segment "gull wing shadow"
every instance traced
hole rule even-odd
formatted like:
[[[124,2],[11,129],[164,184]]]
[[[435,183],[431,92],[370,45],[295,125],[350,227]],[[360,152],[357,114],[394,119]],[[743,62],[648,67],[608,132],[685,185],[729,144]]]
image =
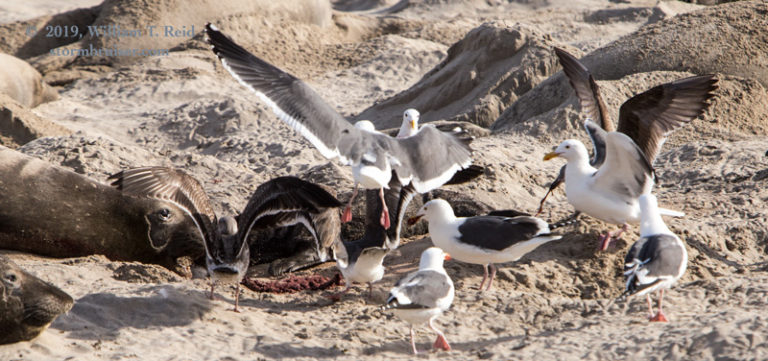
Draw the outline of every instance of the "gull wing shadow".
[[[122,328],[131,328],[170,327],[187,325],[201,318],[212,309],[213,305],[207,298],[205,292],[180,289],[167,285],[146,287],[137,291],[143,293],[148,291],[153,294],[147,296],[125,297],[107,293],[95,293],[86,295],[77,300],[71,310],[66,314],[59,317],[51,326],[52,328],[70,332],[70,337],[82,339],[115,339]]]

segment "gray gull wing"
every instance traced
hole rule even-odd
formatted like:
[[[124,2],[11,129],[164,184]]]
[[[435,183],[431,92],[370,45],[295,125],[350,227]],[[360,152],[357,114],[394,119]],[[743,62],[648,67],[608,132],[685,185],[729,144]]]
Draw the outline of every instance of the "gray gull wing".
[[[590,187],[596,192],[606,194],[613,194],[622,200],[635,199],[641,195],[649,192],[653,184],[654,170],[640,149],[627,135],[617,132],[609,132],[606,137],[606,158],[604,163],[592,177],[593,181]]]
[[[660,85],[650,89],[629,99],[620,107],[618,131],[628,135],[641,149],[651,164],[659,152],[668,133],[681,126],[690,122],[704,112],[708,106],[708,100],[714,96],[713,91],[718,88],[716,84],[718,80],[714,75],[704,75],[691,77]]]
[[[665,279],[676,278],[681,275],[681,267],[685,262],[685,253],[682,245],[676,236],[669,234],[659,234],[641,238],[631,247],[625,258],[625,275],[627,279],[626,287],[628,294],[634,294],[652,286]],[[641,282],[638,278],[638,274],[642,274],[645,282]]]
[[[438,300],[448,297],[451,291],[451,286],[447,275],[433,270],[420,270],[408,275],[396,283],[390,293],[386,303],[387,308],[415,309],[424,308],[434,308],[439,307]]]
[[[240,236],[242,240],[247,241],[250,232],[256,229],[263,229],[289,226],[297,224],[303,224],[317,241],[320,248],[330,247],[337,236],[341,225],[337,215],[335,223],[331,213],[343,204],[321,187],[295,177],[286,176],[275,178],[257,187],[239,218],[238,227],[241,231]]]
[[[587,117],[595,121],[606,131],[613,131],[615,128],[609,118],[606,106],[601,96],[599,87],[591,74],[587,68],[577,60],[574,56],[562,49],[555,47],[554,50],[559,60],[565,74],[568,78],[572,87],[576,93],[581,106],[581,111],[585,113]]]
[[[593,156],[590,161],[590,165],[598,169],[605,161],[606,145],[606,136],[608,132],[589,119],[587,119],[584,124],[585,129],[590,137],[593,147]]]

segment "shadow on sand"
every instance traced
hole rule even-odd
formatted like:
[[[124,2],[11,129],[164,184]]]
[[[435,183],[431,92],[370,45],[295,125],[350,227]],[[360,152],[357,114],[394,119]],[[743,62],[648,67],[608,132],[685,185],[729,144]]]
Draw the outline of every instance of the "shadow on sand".
[[[70,332],[70,337],[82,339],[115,339],[122,328],[139,328],[184,326],[200,319],[212,309],[213,305],[204,291],[178,289],[170,285],[158,285],[136,290],[140,293],[152,293],[148,296],[125,297],[107,293],[99,293],[89,294],[77,300],[71,310],[51,325],[52,328]]]

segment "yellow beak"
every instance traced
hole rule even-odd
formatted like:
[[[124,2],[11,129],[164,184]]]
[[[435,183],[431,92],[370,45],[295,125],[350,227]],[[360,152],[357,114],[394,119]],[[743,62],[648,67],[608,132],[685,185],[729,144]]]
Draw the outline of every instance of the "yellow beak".
[[[560,153],[554,152],[550,152],[546,154],[543,159],[545,161],[547,161],[556,157],[559,157],[560,155]]]
[[[410,122],[411,128],[415,130],[416,129],[417,129],[416,121],[415,120],[411,120]]]

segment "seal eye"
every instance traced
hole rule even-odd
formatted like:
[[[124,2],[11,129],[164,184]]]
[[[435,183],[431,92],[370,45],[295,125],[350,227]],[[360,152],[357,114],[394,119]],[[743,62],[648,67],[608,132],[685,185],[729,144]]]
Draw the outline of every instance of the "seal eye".
[[[11,272],[5,274],[4,279],[8,282],[12,284],[14,284],[18,281],[18,277],[15,273]]]
[[[166,208],[164,208],[159,211],[158,210],[158,214],[163,221],[166,221],[170,219],[171,217],[171,211]]]

